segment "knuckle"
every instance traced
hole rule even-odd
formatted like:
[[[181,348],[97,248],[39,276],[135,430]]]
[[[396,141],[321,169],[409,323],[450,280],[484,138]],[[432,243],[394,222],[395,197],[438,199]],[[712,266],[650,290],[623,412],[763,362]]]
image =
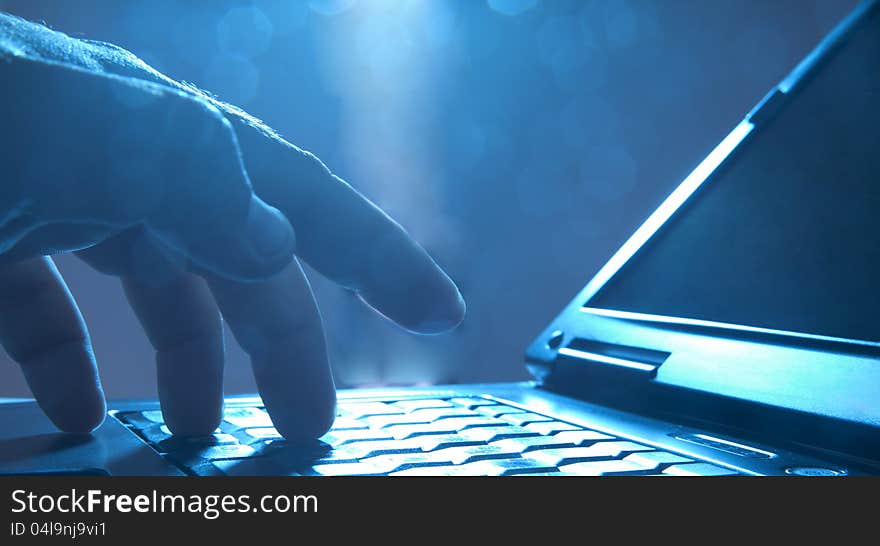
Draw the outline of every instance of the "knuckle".
[[[11,358],[24,367],[32,367],[44,364],[52,365],[57,360],[62,360],[75,353],[90,352],[91,348],[88,337],[84,331],[70,332],[54,332],[50,331],[36,343],[20,344],[9,351]]]
[[[194,214],[200,219],[212,222],[244,220],[247,211],[251,190],[243,165],[234,131],[219,109],[202,99],[173,92],[164,110],[160,114],[162,124],[158,133],[161,171],[160,176],[164,183],[163,200],[157,211],[159,215],[175,224],[189,224]]]

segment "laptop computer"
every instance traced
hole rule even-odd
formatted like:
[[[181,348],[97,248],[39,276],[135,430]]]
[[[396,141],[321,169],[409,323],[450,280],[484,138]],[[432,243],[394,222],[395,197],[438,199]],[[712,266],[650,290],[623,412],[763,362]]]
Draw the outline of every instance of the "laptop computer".
[[[32,401],[0,404],[0,473],[151,475],[728,475],[848,475],[880,473],[880,287],[880,81],[880,1],[870,0],[860,5],[712,150],[528,347],[525,360],[533,382],[340,391],[338,418],[329,433],[314,443],[291,445],[279,436],[258,397],[228,398],[222,423],[211,437],[174,437],[163,423],[157,401],[112,402],[109,418],[91,436],[61,435]]]

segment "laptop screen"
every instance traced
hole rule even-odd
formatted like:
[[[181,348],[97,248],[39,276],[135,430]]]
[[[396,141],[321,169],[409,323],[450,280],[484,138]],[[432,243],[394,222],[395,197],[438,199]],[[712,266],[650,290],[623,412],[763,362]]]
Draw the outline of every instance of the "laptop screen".
[[[776,117],[753,131],[746,141],[682,208],[587,304],[594,307],[742,325],[880,343],[880,75],[880,30],[875,12],[800,88]]]

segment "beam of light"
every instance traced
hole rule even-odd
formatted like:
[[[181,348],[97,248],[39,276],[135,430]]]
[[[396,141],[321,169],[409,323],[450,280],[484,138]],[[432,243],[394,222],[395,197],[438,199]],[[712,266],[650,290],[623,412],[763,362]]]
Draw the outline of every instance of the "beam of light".
[[[435,231],[430,223],[438,217],[429,210],[436,199],[430,178],[436,159],[430,133],[421,129],[429,125],[438,107],[433,90],[443,85],[443,61],[457,44],[451,37],[455,31],[454,4],[442,2],[410,2],[379,1],[357,3],[342,17],[327,20],[318,30],[321,71],[326,87],[340,99],[340,137],[348,171],[342,174],[351,178],[384,208],[415,232],[418,237],[431,236]]]
[[[511,16],[517,16],[533,8],[537,5],[537,0],[487,0],[487,3],[490,8],[504,15]]]
[[[309,0],[309,7],[315,12],[327,16],[332,16],[340,14],[348,10],[354,6],[356,0]]]

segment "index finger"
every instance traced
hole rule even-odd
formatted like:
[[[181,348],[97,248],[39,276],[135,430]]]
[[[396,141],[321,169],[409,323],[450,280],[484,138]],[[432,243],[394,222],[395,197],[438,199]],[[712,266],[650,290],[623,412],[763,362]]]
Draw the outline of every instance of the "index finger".
[[[464,301],[457,287],[449,277],[405,230],[378,207],[329,170],[317,157],[296,147],[273,134],[268,134],[237,119],[239,138],[256,193],[284,213],[298,234],[298,255],[331,280],[357,291],[362,299],[378,311],[407,329],[423,333],[437,333],[453,328],[463,319],[465,311]]]

